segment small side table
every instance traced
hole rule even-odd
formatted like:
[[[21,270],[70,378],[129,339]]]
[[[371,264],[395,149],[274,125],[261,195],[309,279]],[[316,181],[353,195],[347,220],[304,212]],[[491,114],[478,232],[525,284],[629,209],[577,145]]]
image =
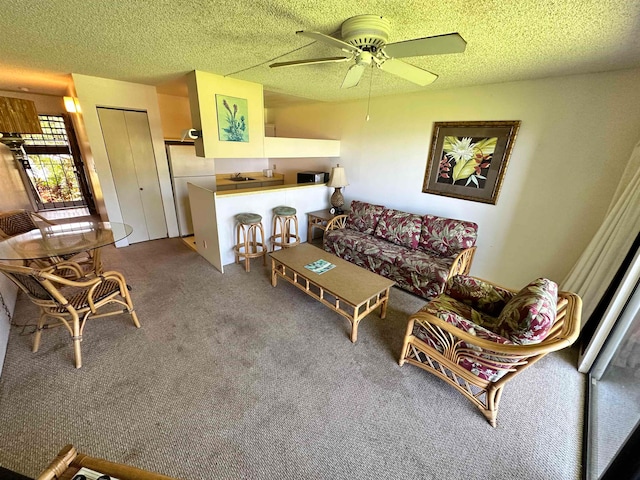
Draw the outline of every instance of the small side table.
[[[311,243],[313,239],[313,228],[318,228],[324,231],[328,222],[339,214],[331,214],[329,209],[324,209],[316,211],[307,213],[308,220],[307,237],[307,242]],[[350,212],[344,209],[343,214],[347,214]]]

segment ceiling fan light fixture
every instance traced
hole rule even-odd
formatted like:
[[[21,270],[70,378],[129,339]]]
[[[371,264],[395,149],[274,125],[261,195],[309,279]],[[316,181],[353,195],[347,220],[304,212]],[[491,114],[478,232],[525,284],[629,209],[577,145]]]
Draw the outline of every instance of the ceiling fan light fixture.
[[[375,52],[382,47],[388,42],[390,27],[390,22],[386,18],[376,15],[359,15],[346,20],[341,27],[341,36],[343,41],[364,50],[371,50]]]

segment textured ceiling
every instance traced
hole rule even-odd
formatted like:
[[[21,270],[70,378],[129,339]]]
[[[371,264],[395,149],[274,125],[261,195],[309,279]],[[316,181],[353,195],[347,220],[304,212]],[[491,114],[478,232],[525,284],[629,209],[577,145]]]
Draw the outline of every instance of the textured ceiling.
[[[22,86],[38,93],[63,94],[68,73],[75,73],[162,86],[159,91],[178,93],[183,90],[178,79],[195,69],[260,83],[269,91],[267,107],[288,101],[287,95],[322,101],[335,101],[359,98],[382,95],[640,67],[640,0],[476,0],[368,1],[254,0],[248,3],[235,0],[53,0],[43,1],[3,0],[0,21],[0,89],[18,91]],[[314,30],[328,34],[337,33],[343,20],[366,12],[387,17],[391,23],[390,42],[459,31],[468,44],[465,53],[404,59],[441,76],[434,84],[423,88],[378,70],[368,73],[357,88],[343,90],[339,87],[349,65],[343,63],[270,69],[267,64],[277,57],[279,61],[340,55],[341,51],[293,34],[297,30]]]

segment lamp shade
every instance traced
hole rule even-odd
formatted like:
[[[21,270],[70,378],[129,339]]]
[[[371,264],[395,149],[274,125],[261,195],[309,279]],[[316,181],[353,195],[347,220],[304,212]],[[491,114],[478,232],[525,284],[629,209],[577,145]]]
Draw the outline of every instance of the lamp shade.
[[[26,133],[42,133],[37,111],[34,102],[30,100],[8,97],[0,97],[0,132],[21,134]]]
[[[346,175],[344,167],[337,166],[332,168],[331,176],[329,181],[327,185],[329,187],[340,188],[349,185]]]

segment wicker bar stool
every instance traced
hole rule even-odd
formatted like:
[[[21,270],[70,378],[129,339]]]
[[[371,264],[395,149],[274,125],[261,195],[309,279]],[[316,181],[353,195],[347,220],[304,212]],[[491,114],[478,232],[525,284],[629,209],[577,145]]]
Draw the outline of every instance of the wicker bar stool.
[[[270,239],[274,252],[276,247],[285,248],[292,247],[298,245],[300,241],[298,225],[298,221],[295,208],[286,206],[278,206],[273,209],[274,216],[273,218],[272,235]]]
[[[236,244],[234,245],[235,263],[239,263],[242,258],[245,263],[245,271],[250,272],[250,258],[263,257],[263,264],[266,265],[266,257],[267,249],[261,215],[253,213],[239,213],[235,217],[237,221],[236,232]]]

